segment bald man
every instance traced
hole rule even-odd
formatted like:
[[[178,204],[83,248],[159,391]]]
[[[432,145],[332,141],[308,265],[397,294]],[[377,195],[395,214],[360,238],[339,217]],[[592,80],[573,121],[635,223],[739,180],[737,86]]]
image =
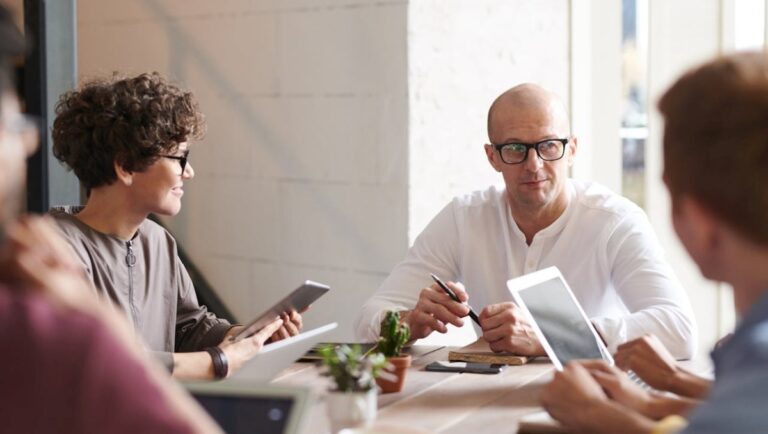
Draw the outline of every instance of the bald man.
[[[375,294],[364,304],[354,324],[358,338],[372,342],[378,335],[383,314],[388,310],[400,310],[404,322],[411,327],[413,340],[423,338],[435,331],[445,333],[449,323],[461,328],[468,313],[468,305],[452,301],[430,278],[430,272],[441,276],[463,301],[482,311],[479,316],[480,327],[476,328],[489,343],[492,351],[543,356],[544,351],[533,331],[511,299],[506,283],[509,279],[551,266],[559,268],[601,336],[613,353],[619,344],[648,333],[656,335],[677,358],[689,358],[695,350],[696,327],[687,296],[664,259],[662,251],[644,212],[630,201],[595,183],[568,179],[568,171],[577,154],[578,140],[571,134],[566,108],[554,94],[536,85],[522,84],[506,91],[492,103],[488,116],[489,143],[483,146],[491,167],[503,177],[504,184],[455,198],[434,218],[417,238],[403,261],[397,265]]]

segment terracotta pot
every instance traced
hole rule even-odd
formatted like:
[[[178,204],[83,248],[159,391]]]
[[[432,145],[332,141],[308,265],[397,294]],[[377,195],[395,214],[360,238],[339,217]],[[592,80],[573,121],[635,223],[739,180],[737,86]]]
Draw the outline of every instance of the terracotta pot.
[[[381,377],[376,379],[377,384],[381,389],[383,393],[393,393],[400,392],[403,386],[407,370],[411,365],[412,359],[411,355],[405,355],[403,356],[391,357],[386,360],[394,367],[390,370],[386,371],[397,378],[393,381],[390,381]]]

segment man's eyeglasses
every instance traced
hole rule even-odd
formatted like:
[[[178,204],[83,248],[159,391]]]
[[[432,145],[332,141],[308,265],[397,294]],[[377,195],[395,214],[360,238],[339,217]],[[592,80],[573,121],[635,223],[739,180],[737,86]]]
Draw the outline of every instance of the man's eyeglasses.
[[[508,164],[519,164],[524,162],[527,158],[530,149],[534,148],[539,158],[545,161],[553,161],[561,159],[564,155],[566,146],[569,142],[568,138],[556,139],[548,139],[533,144],[523,143],[517,143],[495,144],[492,145],[500,154],[502,161]]]
[[[188,162],[189,150],[185,150],[182,155],[179,156],[175,155],[160,155],[160,157],[178,160],[180,164],[181,168],[181,174],[183,175]]]

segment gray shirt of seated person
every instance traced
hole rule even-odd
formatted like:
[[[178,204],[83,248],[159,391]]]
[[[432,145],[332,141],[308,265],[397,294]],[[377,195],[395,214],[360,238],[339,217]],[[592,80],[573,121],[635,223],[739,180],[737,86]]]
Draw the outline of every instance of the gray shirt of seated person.
[[[176,241],[163,227],[148,219],[143,222],[131,240],[127,241],[96,231],[73,216],[83,207],[64,207],[51,210],[51,215],[83,264],[86,272],[96,289],[122,309],[149,350],[153,352],[172,373],[173,367],[173,352],[185,352],[200,351],[207,347],[218,345],[232,326],[228,321],[218,318],[198,303],[193,284],[185,267],[178,256]]]
[[[689,426],[683,431],[684,434],[703,433],[741,433],[748,434],[768,432],[768,290],[752,307],[727,342],[711,353],[715,368],[715,382],[706,401],[691,414]]]

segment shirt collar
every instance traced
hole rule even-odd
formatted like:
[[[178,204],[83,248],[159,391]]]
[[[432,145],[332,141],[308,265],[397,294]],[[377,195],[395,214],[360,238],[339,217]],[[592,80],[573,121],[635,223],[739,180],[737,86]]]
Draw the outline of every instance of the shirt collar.
[[[764,294],[755,302],[741,321],[736,328],[732,336],[728,338],[726,342],[712,351],[711,356],[716,364],[724,358],[729,352],[738,351],[738,347],[742,346],[743,342],[749,340],[751,334],[756,325],[768,321],[768,289]]]
[[[536,233],[534,238],[548,238],[559,234],[563,229],[569,220],[570,216],[573,212],[577,199],[577,195],[575,187],[569,178],[566,184],[566,192],[569,196],[568,204],[563,212],[552,224]],[[507,214],[512,233],[519,239],[525,242],[525,236],[518,226],[512,214],[508,199],[504,196],[507,210]]]

